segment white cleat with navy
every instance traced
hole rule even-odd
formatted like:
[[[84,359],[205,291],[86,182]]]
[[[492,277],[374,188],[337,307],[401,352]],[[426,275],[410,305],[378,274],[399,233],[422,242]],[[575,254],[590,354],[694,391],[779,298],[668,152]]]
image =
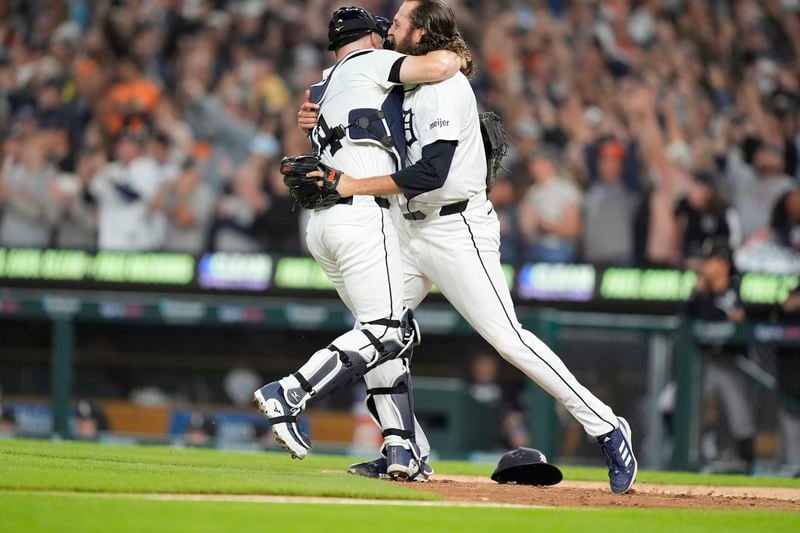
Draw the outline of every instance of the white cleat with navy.
[[[289,451],[293,458],[302,459],[306,456],[311,447],[308,437],[301,432],[297,423],[297,416],[300,410],[289,405],[285,398],[283,389],[278,382],[272,382],[254,392],[254,400],[258,405],[259,411],[269,420],[275,440],[280,443],[285,450]]]

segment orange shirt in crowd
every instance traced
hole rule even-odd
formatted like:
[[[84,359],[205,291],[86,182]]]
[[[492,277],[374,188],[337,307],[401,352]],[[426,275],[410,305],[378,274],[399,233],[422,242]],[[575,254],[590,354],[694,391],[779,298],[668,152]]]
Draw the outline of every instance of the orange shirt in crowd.
[[[124,126],[136,131],[144,125],[141,117],[134,117],[126,122],[126,116],[133,114],[152,114],[160,96],[159,88],[153,83],[143,78],[130,82],[123,82],[115,84],[106,95],[108,107],[103,116],[103,123],[108,132],[115,136]]]

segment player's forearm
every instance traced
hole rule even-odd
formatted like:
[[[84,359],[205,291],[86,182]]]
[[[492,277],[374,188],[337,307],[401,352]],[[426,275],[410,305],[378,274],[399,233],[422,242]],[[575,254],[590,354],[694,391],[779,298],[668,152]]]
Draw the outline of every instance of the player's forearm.
[[[449,78],[455,75],[460,69],[462,65],[462,58],[457,54],[453,52],[445,50],[438,50],[429,53],[423,56],[408,56],[404,58],[400,67],[399,76],[401,82],[406,83],[423,83],[441,81]]]
[[[358,195],[372,195],[377,196],[397,194],[402,192],[393,180],[391,176],[387,175],[378,176],[362,179],[356,179],[344,173],[336,189],[342,197],[346,197]]]

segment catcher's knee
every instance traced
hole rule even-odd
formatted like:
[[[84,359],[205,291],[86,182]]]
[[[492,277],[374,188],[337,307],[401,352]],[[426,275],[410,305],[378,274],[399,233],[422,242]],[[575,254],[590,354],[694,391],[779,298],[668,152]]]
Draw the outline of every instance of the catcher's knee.
[[[413,353],[413,348],[421,343],[421,334],[418,323],[413,316],[413,311],[406,307],[398,320],[388,319],[380,319],[362,324],[360,330],[376,350],[376,359],[369,365],[370,369],[393,359],[402,358],[410,360]],[[380,340],[375,332],[382,327],[384,327]]]

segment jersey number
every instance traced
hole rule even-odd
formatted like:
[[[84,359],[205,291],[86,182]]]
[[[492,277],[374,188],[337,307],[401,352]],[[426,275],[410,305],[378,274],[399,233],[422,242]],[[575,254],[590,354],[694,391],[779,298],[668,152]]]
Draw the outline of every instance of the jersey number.
[[[322,155],[321,147],[330,151],[330,155],[333,156],[338,150],[342,148],[341,140],[337,138],[331,139],[330,138],[332,131],[325,120],[324,116],[321,115],[318,121],[317,125],[312,134],[312,141],[315,151],[321,155]]]

